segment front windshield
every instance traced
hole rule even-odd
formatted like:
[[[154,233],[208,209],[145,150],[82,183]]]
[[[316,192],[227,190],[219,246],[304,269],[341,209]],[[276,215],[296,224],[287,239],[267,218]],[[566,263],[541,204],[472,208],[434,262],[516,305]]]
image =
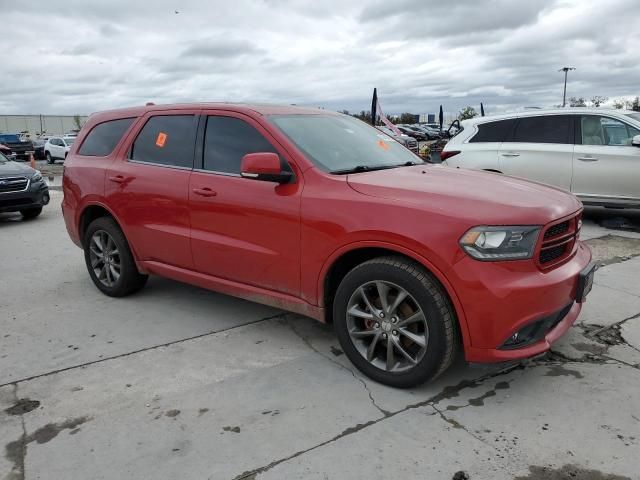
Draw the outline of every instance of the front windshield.
[[[640,113],[626,113],[625,115],[637,121],[640,121]]]
[[[1,153],[0,154],[0,164],[3,164],[9,161],[11,161]]]
[[[334,173],[339,173],[354,169],[367,170],[421,163],[421,159],[389,136],[358,119],[344,115],[274,115],[269,118],[296,146],[306,154],[311,161],[323,170]]]

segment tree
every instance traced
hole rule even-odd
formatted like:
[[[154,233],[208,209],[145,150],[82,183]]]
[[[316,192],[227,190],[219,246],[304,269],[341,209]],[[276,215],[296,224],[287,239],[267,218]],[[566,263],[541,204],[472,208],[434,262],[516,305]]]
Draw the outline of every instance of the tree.
[[[596,95],[591,98],[591,103],[594,107],[598,107],[603,104],[608,100],[608,97]]]
[[[75,114],[73,118],[74,124],[75,125],[77,130],[79,131],[81,129],[82,125],[82,121],[80,115]]]
[[[640,111],[640,97],[636,96],[634,99],[626,102],[626,106],[631,110],[636,111]]]
[[[470,106],[467,106],[460,110],[460,111],[458,115],[458,120],[462,121],[468,119],[470,119],[478,115],[474,108]]]
[[[416,122],[416,115],[406,112],[401,114],[399,118],[398,123],[403,124],[412,124]]]
[[[340,111],[338,112],[346,115],[350,115],[350,112],[348,110],[345,109]]]
[[[613,107],[616,109],[623,109],[625,106],[625,102],[622,100],[615,100],[613,103]]]
[[[570,107],[586,107],[586,102],[584,98],[585,97],[578,97],[580,98],[572,97],[569,100]]]

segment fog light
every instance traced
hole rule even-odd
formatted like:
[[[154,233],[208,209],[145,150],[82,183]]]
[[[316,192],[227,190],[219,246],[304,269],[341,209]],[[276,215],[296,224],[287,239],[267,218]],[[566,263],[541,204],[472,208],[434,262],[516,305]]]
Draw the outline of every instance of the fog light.
[[[48,193],[44,193],[42,197],[42,201],[43,205],[47,205],[49,203],[50,199],[49,195]]]

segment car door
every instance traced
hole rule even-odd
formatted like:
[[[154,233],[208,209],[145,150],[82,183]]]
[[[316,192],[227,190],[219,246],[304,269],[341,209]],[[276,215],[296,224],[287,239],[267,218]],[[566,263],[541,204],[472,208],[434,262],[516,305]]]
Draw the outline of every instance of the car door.
[[[171,110],[151,112],[144,116],[127,138],[127,147],[108,168],[105,184],[105,194],[108,204],[122,223],[129,241],[140,260],[153,261],[188,269],[194,268],[190,248],[189,199],[188,195],[189,179],[192,171],[198,115],[198,111]]]
[[[578,127],[578,139],[575,149],[574,155],[572,192],[588,201],[591,198],[602,201],[613,200],[640,200],[640,148],[631,145],[631,139],[636,135],[640,135],[640,131],[620,120],[600,115],[582,115]]]
[[[64,149],[62,146],[62,140],[58,138],[54,138],[50,140],[51,148],[51,156],[54,158],[64,158]]]
[[[299,295],[300,285],[300,205],[302,186],[302,177],[286,152],[257,121],[246,116],[230,112],[212,112],[202,117],[198,140],[199,152],[196,156],[196,169],[190,178],[189,199],[193,258],[197,271],[218,277],[294,295]],[[284,169],[293,169],[296,178],[286,185],[240,177],[240,163],[244,154],[273,151],[279,155]]]
[[[501,145],[499,152],[500,171],[506,174],[517,176],[555,186],[570,191],[571,187],[574,143],[573,136],[573,115],[540,115],[520,117],[510,134]]]

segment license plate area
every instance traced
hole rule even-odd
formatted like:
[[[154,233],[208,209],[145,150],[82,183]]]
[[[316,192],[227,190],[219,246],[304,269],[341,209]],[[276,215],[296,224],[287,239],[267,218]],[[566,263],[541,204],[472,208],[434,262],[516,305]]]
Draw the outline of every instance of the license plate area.
[[[585,302],[587,296],[592,289],[596,268],[596,264],[592,263],[579,273],[578,282],[576,297],[576,301],[579,303]]]

